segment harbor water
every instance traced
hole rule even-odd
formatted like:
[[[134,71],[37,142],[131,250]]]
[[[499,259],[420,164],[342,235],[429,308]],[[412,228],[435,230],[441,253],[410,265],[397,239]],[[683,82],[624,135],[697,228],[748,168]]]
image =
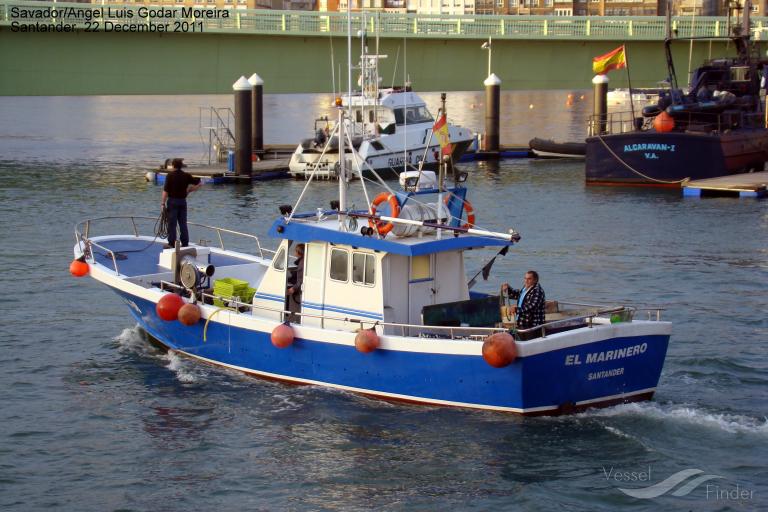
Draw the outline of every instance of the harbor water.
[[[258,380],[157,351],[135,326],[124,303],[102,284],[69,276],[75,222],[86,218],[130,214],[158,217],[161,188],[144,181],[144,173],[168,157],[185,157],[189,164],[206,160],[207,136],[200,134],[198,106],[232,104],[229,96],[153,97],[0,97],[0,230],[4,249],[0,255],[3,313],[0,359],[0,508],[10,511],[55,510],[566,510],[570,511],[761,510],[768,508],[768,344],[768,202],[733,198],[685,199],[680,192],[585,187],[583,163],[522,160],[465,164],[478,225],[493,230],[517,229],[523,240],[495,264],[489,280],[474,289],[492,292],[505,280],[517,286],[528,268],[537,270],[548,299],[660,305],[674,330],[655,400],[555,418],[526,418],[494,413],[393,404],[317,387],[299,387]],[[252,232],[273,248],[265,235],[281,204],[294,203],[305,182],[279,181],[204,187],[190,198],[190,221]],[[524,144],[535,136],[565,140],[582,139],[591,107],[589,91],[523,91],[502,94],[501,144]],[[311,136],[312,117],[330,112],[328,95],[269,95],[265,97],[266,143],[292,143]],[[481,132],[484,121],[483,94],[449,93],[450,120]],[[314,183],[305,207],[325,206],[337,195],[335,183]],[[684,471],[676,486],[646,499],[622,492],[650,487]],[[467,270],[474,274],[496,252],[468,251]],[[439,92],[423,95],[435,113]],[[693,476],[712,476],[697,485]]]

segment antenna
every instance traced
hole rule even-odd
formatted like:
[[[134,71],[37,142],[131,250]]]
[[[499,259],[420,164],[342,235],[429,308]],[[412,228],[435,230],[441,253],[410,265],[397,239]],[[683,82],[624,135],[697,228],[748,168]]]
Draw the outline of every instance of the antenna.
[[[331,50],[331,62],[332,84],[332,92],[335,98],[336,94],[335,68],[334,58],[333,39],[332,33],[329,30],[329,38]]]

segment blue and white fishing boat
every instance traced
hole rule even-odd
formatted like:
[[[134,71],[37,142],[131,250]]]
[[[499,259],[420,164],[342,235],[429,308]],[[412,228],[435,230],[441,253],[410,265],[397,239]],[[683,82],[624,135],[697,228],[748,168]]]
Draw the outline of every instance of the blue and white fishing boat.
[[[660,321],[658,310],[650,311],[646,320],[631,306],[595,306],[548,302],[546,324],[527,330],[516,330],[513,319],[505,318],[497,296],[471,292],[465,271],[465,251],[486,248],[507,249],[521,240],[517,231],[493,232],[475,227],[467,196],[466,174],[455,173],[452,180],[428,171],[411,171],[400,176],[402,190],[381,192],[365,210],[352,210],[347,203],[349,181],[342,163],[339,196],[330,209],[320,208],[297,214],[304,193],[293,207],[283,206],[269,233],[278,243],[274,251],[264,249],[256,236],[209,226],[220,242],[224,234],[245,236],[256,249],[248,252],[200,244],[164,249],[165,239],[138,233],[139,217],[125,217],[130,234],[97,234],[102,218],[84,221],[76,227],[74,274],[90,276],[112,288],[125,302],[135,320],[160,345],[188,357],[260,377],[293,383],[325,386],[387,400],[512,412],[527,415],[563,414],[591,407],[652,398],[660,377],[671,331],[671,323]],[[292,245],[305,244],[301,308],[291,311],[287,289],[290,279]],[[386,216],[375,210],[384,202],[392,208]],[[342,132],[342,144],[352,138]],[[340,127],[344,112],[339,108]]]

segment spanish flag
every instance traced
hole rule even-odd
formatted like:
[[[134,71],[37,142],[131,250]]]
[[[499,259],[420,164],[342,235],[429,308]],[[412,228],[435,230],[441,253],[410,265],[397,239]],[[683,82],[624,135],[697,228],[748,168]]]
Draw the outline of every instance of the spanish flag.
[[[623,45],[603,55],[593,58],[593,72],[596,74],[603,75],[611,70],[616,69],[626,68],[626,57],[624,44]]]
[[[433,134],[437,139],[441,147],[441,155],[451,155],[453,150],[450,138],[448,126],[445,114],[442,114],[435,123],[433,127]]]

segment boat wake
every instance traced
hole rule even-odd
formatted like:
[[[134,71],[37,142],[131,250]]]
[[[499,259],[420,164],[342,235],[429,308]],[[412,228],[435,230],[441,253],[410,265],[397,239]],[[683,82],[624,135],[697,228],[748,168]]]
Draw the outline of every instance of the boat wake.
[[[142,355],[157,355],[157,351],[148,342],[146,334],[137,323],[134,327],[126,328],[119,334],[112,339],[118,343],[118,350],[125,353],[132,353]]]
[[[703,411],[691,406],[671,405],[665,405],[649,402],[624,404],[609,408],[587,411],[584,416],[597,417],[641,417],[656,420],[689,423],[734,434],[746,433],[751,434],[768,435],[768,418],[757,418],[735,414],[725,414]]]
[[[186,384],[196,383],[202,381],[202,375],[199,371],[199,367],[195,368],[194,363],[185,360],[173,351],[163,352],[151,344],[145,331],[138,325],[125,329],[117,336],[113,339],[119,344],[118,350],[124,353],[136,355],[151,358],[164,364],[166,368],[174,373],[179,382]]]
[[[162,358],[168,362],[166,366],[169,370],[175,373],[177,378],[181,383],[188,384],[199,382],[201,380],[201,376],[195,373],[195,371],[191,368],[194,363],[185,360],[174,352],[169,350]]]

